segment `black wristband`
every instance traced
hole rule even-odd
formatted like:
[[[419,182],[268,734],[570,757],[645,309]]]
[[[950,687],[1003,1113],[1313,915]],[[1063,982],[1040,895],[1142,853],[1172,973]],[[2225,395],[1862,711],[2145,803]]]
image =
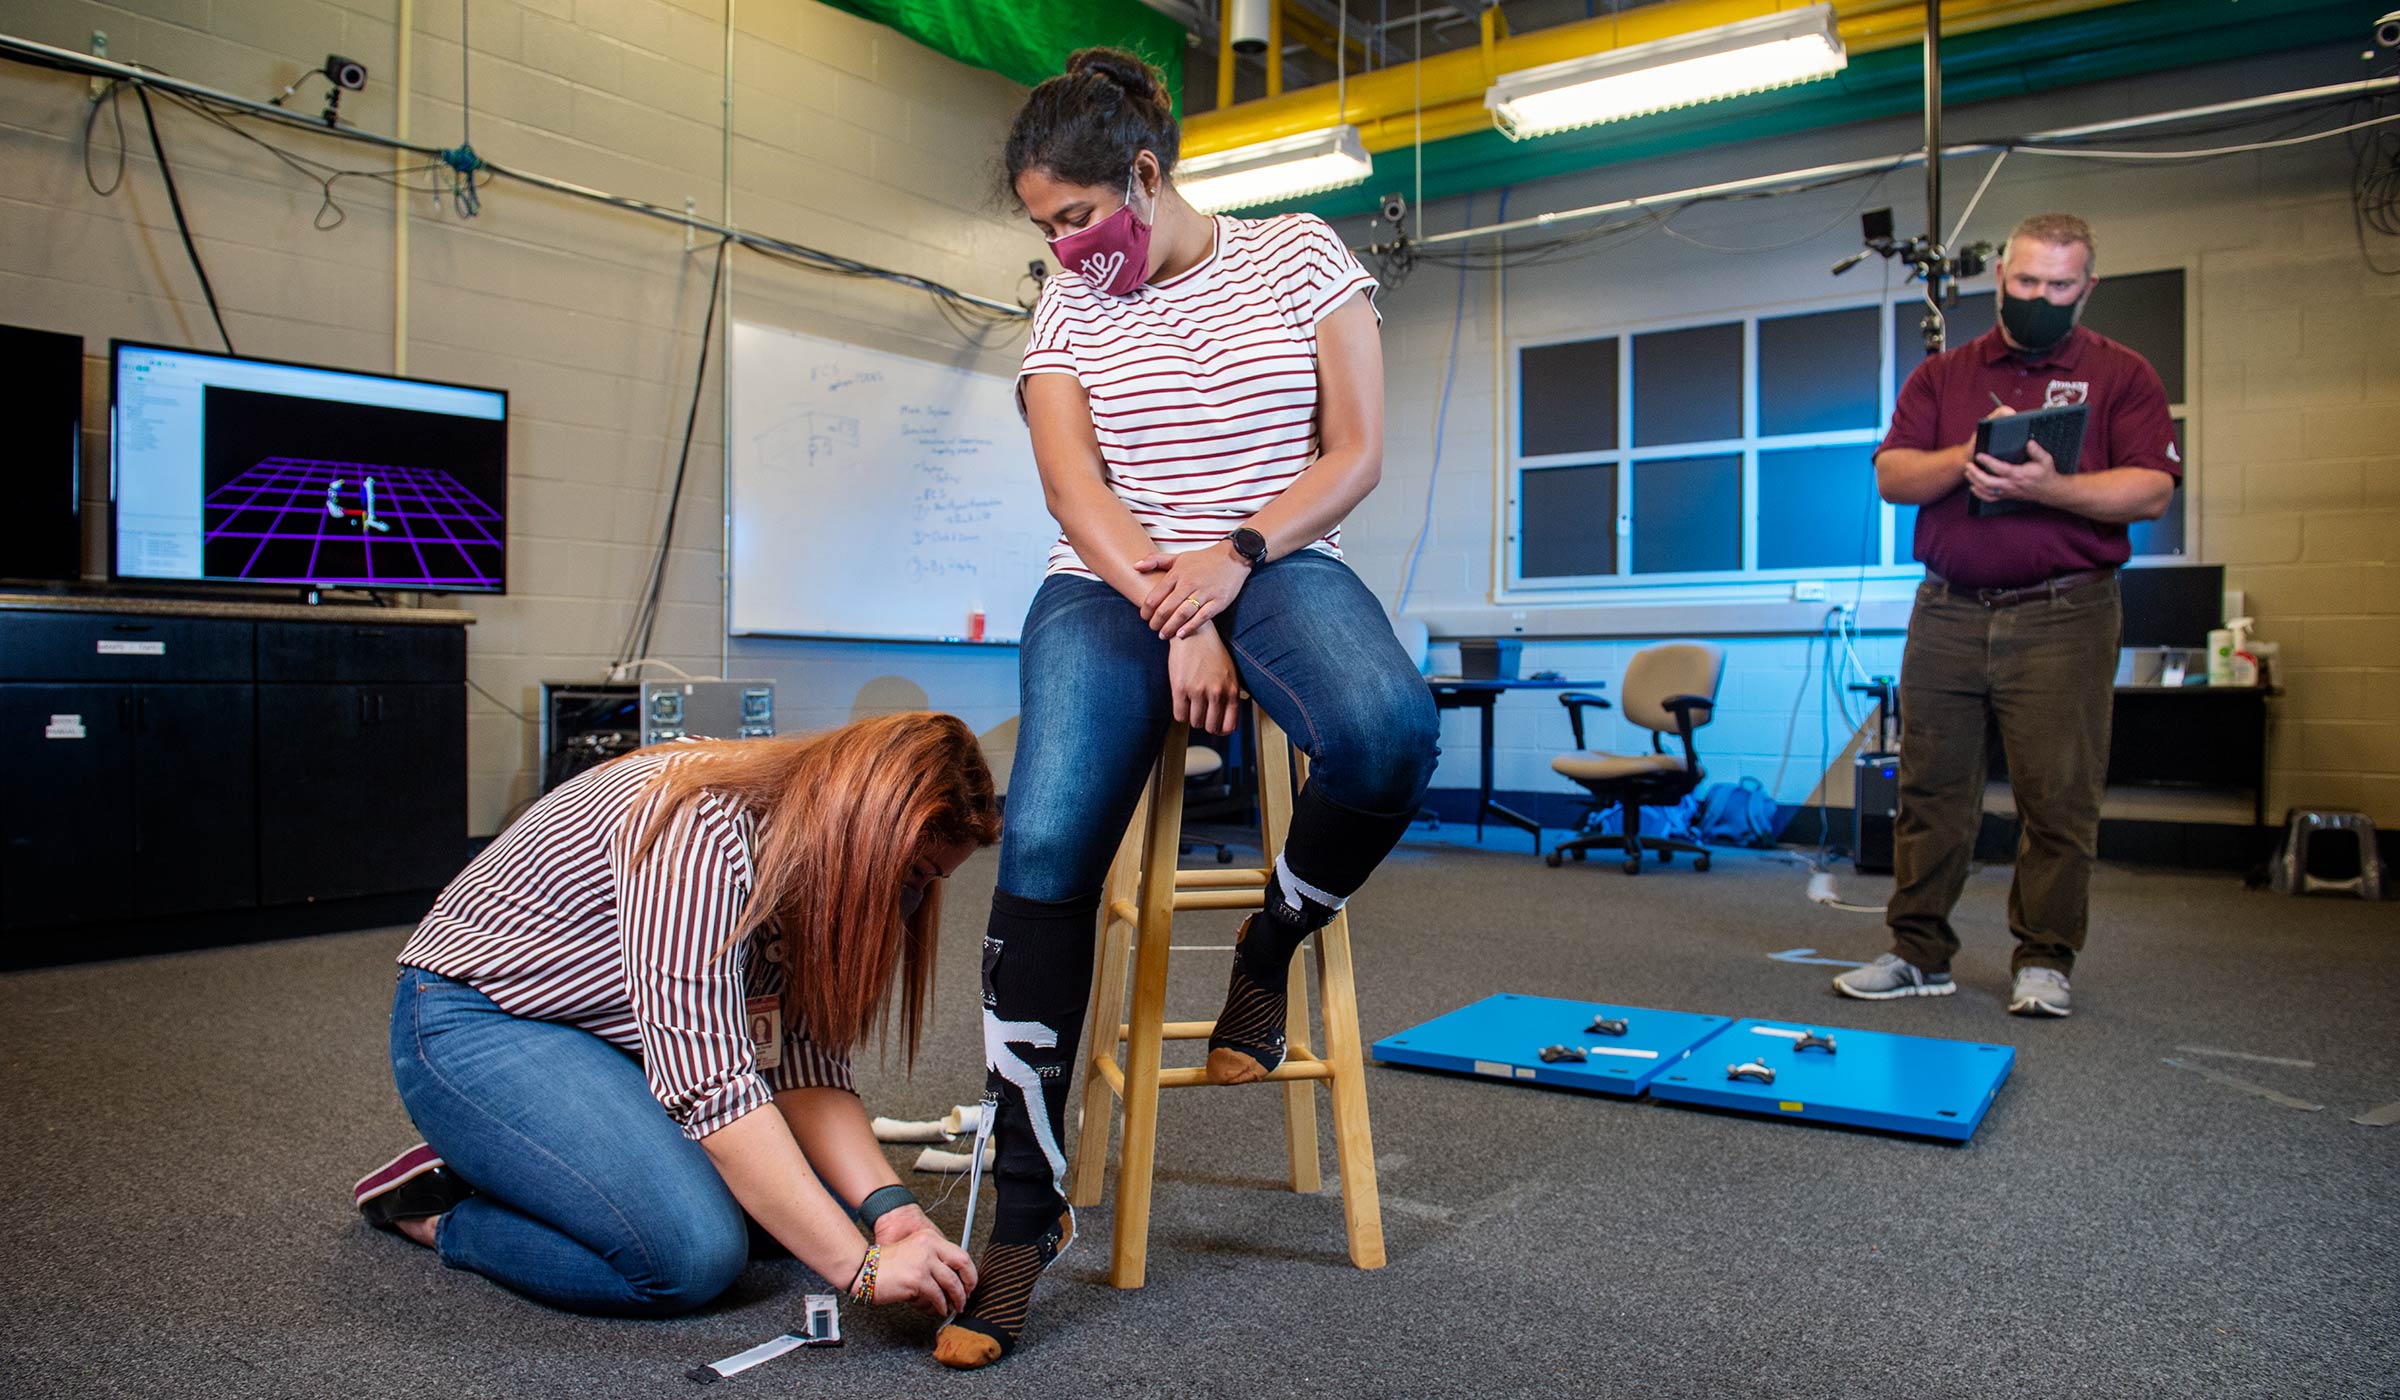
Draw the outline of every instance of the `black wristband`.
[[[860,1204],[855,1213],[860,1225],[871,1232],[881,1217],[895,1210],[920,1204],[908,1187],[897,1184],[882,1187],[870,1193]]]

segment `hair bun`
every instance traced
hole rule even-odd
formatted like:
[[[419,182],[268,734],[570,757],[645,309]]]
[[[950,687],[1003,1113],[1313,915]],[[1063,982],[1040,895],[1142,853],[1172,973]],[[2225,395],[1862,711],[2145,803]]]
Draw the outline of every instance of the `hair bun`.
[[[1094,47],[1077,51],[1069,57],[1065,72],[1070,75],[1094,74],[1102,77],[1121,89],[1129,96],[1146,103],[1164,104],[1164,94],[1159,74],[1138,55],[1119,49],[1104,47]]]

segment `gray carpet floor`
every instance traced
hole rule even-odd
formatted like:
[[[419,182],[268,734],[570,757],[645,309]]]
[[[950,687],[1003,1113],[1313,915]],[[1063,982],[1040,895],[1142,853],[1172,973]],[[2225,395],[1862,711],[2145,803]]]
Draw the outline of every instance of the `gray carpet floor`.
[[[952,1375],[928,1359],[929,1323],[891,1310],[846,1310],[847,1348],[794,1354],[725,1383],[720,1396],[2343,1396],[2400,1395],[2400,1131],[2348,1121],[2400,1095],[2400,915],[2392,906],[2247,893],[2230,877],[2104,869],[2072,1020],[2032,1022],[2006,1016],[2005,868],[1979,872],[1963,903],[1959,995],[1878,1006],[1835,1001],[1820,968],[1769,959],[1796,946],[1860,960],[1882,950],[1879,920],[1806,904],[1801,870],[1776,855],[1722,855],[1709,875],[1680,866],[1628,879],[1604,863],[1548,870],[1497,831],[1486,850],[1440,836],[1411,839],[1354,905],[1364,1027],[1370,1041],[1498,990],[2005,1042],[2019,1064],[1973,1143],[1957,1146],[1376,1067],[1369,1074],[1390,1264],[1372,1273],[1347,1264],[1338,1199],[1281,1191],[1278,1095],[1224,1090],[1168,1095],[1146,1289],[1120,1293],[1105,1284],[1109,1206],[1084,1213],[1085,1240],[1044,1283],[1026,1348],[991,1372]],[[407,931],[386,930],[0,976],[1,1394],[83,1396],[603,1397],[696,1394],[682,1371],[781,1332],[816,1281],[796,1262],[757,1262],[717,1305],[676,1321],[600,1321],[555,1314],[360,1224],[346,1201],[351,1179],[414,1139],[383,1060],[393,956]],[[977,1093],[976,938],[994,867],[987,854],[954,882],[934,1034],[913,1077],[866,1056],[861,1081],[872,1112],[926,1118]],[[2213,1057],[2211,1067],[2325,1106],[2303,1113],[2160,1062],[2187,1045],[2314,1062],[2309,1068]],[[1180,1014],[1213,1011],[1225,954],[1178,956]],[[1233,917],[1197,915],[1178,943],[1229,944]],[[1844,893],[1873,904],[1883,887],[1851,877]],[[955,1229],[964,1189],[935,1208]]]

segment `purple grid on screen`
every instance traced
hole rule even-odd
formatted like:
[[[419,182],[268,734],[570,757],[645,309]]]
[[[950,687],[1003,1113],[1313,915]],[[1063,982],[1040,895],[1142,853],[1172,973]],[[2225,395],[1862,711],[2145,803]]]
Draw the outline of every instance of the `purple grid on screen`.
[[[445,470],[270,456],[217,488],[204,501],[205,543],[255,541],[240,569],[231,576],[254,581],[304,584],[489,589],[497,587],[501,514]],[[376,519],[392,526],[388,535],[359,529],[355,534],[366,562],[355,573],[319,572],[316,564],[327,543],[345,544],[354,536],[351,527],[334,525],[326,506],[328,487],[336,480],[345,481],[346,505],[356,500],[360,482],[371,475],[377,482]],[[261,563],[272,544],[309,547],[309,567],[298,575],[283,573]],[[424,557],[427,546],[440,546],[457,557],[458,568],[438,568]],[[494,571],[488,574],[478,555],[488,556]]]

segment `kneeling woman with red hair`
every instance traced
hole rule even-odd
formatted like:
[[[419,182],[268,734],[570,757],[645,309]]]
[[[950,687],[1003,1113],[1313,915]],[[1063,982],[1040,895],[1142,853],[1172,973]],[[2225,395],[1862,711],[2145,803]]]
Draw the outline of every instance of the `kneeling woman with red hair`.
[[[819,1274],[863,1302],[911,1304],[937,1317],[957,1310],[976,1280],[969,1257],[937,1233],[885,1161],[854,1089],[848,1056],[897,1009],[903,1042],[913,1062],[930,986],[943,880],[999,830],[993,779],[969,729],[951,716],[916,713],[867,720],[821,735],[736,742],[688,741],[646,749],[576,777],[536,803],[446,888],[403,950],[389,1045],[399,1095],[426,1142],[361,1181],[354,1195],[367,1218],[519,1293],[576,1312],[655,1317],[697,1308],[728,1287],[748,1259],[748,1217]]]

